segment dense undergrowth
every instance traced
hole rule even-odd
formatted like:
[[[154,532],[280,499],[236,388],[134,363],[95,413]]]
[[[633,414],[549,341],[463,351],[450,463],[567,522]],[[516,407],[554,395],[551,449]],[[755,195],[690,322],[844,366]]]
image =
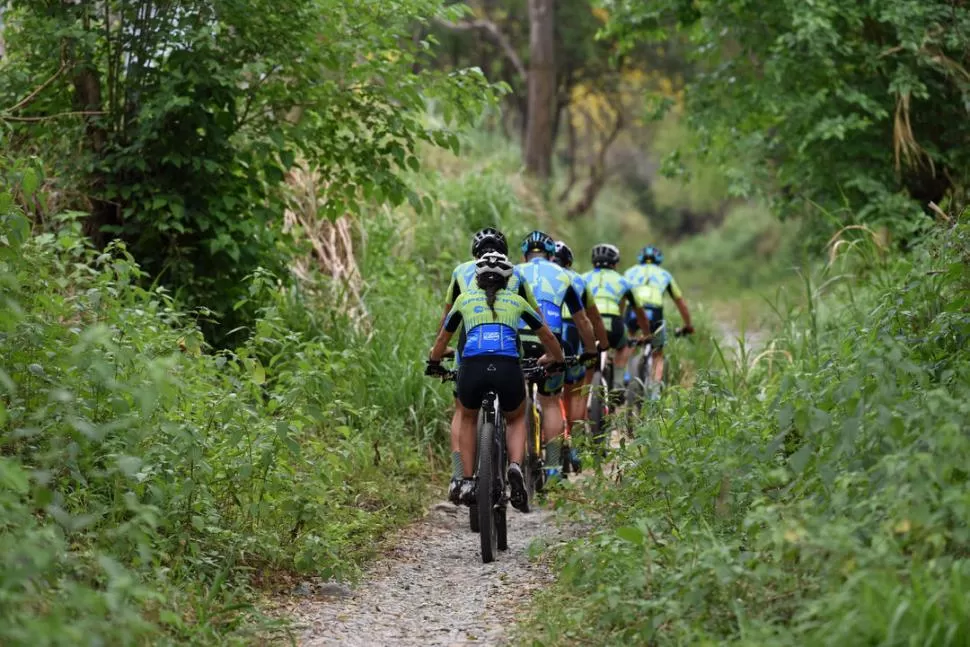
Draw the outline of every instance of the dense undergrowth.
[[[207,345],[197,323],[211,314],[186,311],[145,275],[122,245],[95,251],[83,236],[76,213],[49,219],[47,229],[35,232],[8,192],[2,192],[0,218],[0,507],[0,642],[7,644],[129,644],[250,642],[253,632],[270,628],[252,612],[253,593],[288,573],[352,578],[381,535],[421,513],[431,484],[442,478],[447,392],[422,377],[421,362],[440,311],[442,284],[452,266],[450,255],[421,252],[420,263],[401,246],[410,218],[387,208],[370,212],[358,252],[367,318],[358,321],[335,304],[329,277],[316,274],[308,284],[259,270],[247,279],[247,305],[259,314],[237,348],[217,350]],[[36,186],[29,172],[10,175],[16,195],[29,199]],[[450,247],[452,240],[431,239],[431,224],[416,232],[421,245]],[[450,223],[463,249],[469,234],[458,220]],[[473,190],[463,195],[456,187],[456,200],[481,200]]]
[[[970,634],[970,501],[967,494],[970,404],[970,225],[965,214],[959,224],[937,231],[911,255],[888,254],[867,238],[851,249],[843,245],[829,273],[807,282],[803,308],[780,308],[781,332],[765,350],[740,366],[714,358],[689,390],[672,388],[662,409],[644,419],[634,442],[618,457],[623,475],[619,485],[601,480],[580,509],[600,512],[607,527],[569,545],[557,558],[562,579],[541,600],[525,627],[538,644],[962,645]]]
[[[46,214],[42,224],[30,222],[18,204],[45,204],[35,160],[9,161],[0,198],[0,508],[0,642],[7,644],[247,643],[275,627],[252,607],[258,591],[288,582],[291,574],[353,579],[384,533],[421,515],[432,488],[444,488],[448,389],[422,377],[422,361],[430,344],[452,267],[467,258],[470,234],[486,225],[501,225],[513,241],[538,224],[549,227],[553,217],[541,211],[533,186],[521,179],[514,149],[477,135],[469,137],[466,158],[426,149],[426,166],[406,179],[417,192],[435,198],[431,210],[367,206],[353,224],[361,301],[356,305],[330,277],[313,270],[303,281],[258,270],[245,279],[243,307],[257,314],[253,323],[237,333],[242,343],[226,350],[209,346],[198,324],[214,319],[207,309],[190,311],[146,275],[122,244],[96,251],[83,235],[80,213]]]
[[[493,136],[470,132],[459,156],[441,149],[424,149],[422,169],[405,176],[409,187],[433,201],[418,213],[410,207],[365,206],[353,225],[361,301],[357,310],[345,307],[342,288],[315,270],[302,280],[260,269],[246,278],[240,307],[256,314],[252,324],[236,332],[240,344],[219,350],[207,344],[199,323],[213,324],[213,314],[204,309],[190,311],[146,274],[121,244],[96,251],[81,233],[82,213],[50,213],[31,224],[17,204],[46,205],[36,160],[8,160],[0,202],[0,558],[0,642],[7,644],[189,644],[247,643],[279,627],[257,613],[252,604],[259,591],[289,581],[287,575],[352,578],[386,532],[422,513],[430,488],[444,487],[448,388],[431,383],[420,373],[452,267],[467,258],[470,234],[484,225],[502,226],[513,244],[536,226],[574,243],[579,268],[587,267],[586,248],[595,240],[618,240],[628,252],[647,241],[648,224],[624,191],[606,190],[590,217],[568,223],[535,184],[522,175],[517,147]],[[675,383],[690,384],[710,345],[694,341],[669,372]]]

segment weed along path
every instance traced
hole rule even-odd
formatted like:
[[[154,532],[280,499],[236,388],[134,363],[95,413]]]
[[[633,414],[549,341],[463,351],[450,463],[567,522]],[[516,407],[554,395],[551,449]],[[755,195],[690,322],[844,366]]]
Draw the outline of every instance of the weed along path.
[[[359,646],[502,645],[507,629],[535,591],[555,579],[546,564],[529,558],[529,545],[537,538],[549,543],[561,542],[578,533],[578,527],[558,524],[552,512],[536,507],[527,515],[509,508],[509,551],[500,552],[493,564],[481,563],[477,535],[469,531],[467,508],[442,503],[434,505],[425,519],[402,531],[390,550],[369,569],[361,585],[353,590],[330,586],[319,590],[309,586],[302,597],[295,600],[291,613],[301,637],[298,644],[308,647]]]

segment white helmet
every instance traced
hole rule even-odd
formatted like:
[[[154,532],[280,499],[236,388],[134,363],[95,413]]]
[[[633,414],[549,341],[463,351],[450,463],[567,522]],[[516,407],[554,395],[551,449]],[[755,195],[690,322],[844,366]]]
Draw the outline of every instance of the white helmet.
[[[511,277],[513,270],[513,266],[505,255],[497,252],[488,252],[476,261],[476,276],[487,274],[495,274],[505,278]]]

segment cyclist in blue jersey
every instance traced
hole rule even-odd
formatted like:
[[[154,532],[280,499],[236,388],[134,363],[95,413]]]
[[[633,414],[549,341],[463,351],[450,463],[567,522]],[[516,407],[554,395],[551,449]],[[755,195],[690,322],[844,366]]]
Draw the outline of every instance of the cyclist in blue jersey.
[[[457,383],[457,395],[461,405],[460,437],[462,476],[458,499],[467,505],[474,503],[476,498],[474,475],[476,452],[476,422],[479,408],[486,392],[495,391],[507,422],[507,448],[510,465],[507,472],[511,504],[519,510],[528,510],[528,496],[521,467],[526,444],[525,387],[521,368],[517,328],[521,321],[536,335],[545,351],[539,358],[539,363],[562,362],[563,356],[559,342],[526,300],[507,288],[514,267],[503,254],[487,253],[476,262],[476,286],[463,292],[457,299],[437,337],[429,356],[427,374],[432,375],[441,372],[440,362],[451,336],[463,325],[467,332]]]
[[[442,325],[453,305],[462,293],[475,287],[476,275],[476,263],[485,253],[496,252],[507,256],[508,246],[504,234],[496,228],[488,227],[480,230],[474,234],[471,244],[472,260],[464,262],[454,268],[448,289],[444,311],[441,321]],[[474,419],[469,423],[456,392],[454,413],[451,421],[450,432],[452,459],[452,477],[449,484],[448,499],[457,505],[463,470],[459,442],[461,421],[466,420],[467,427],[463,433],[474,433],[475,425]],[[517,273],[513,273],[506,287],[523,298],[535,309],[539,308],[528,285]],[[458,334],[458,344],[456,354],[456,363],[460,363],[461,352],[465,342],[465,328],[460,326]]]
[[[521,248],[526,261],[517,266],[523,278],[529,285],[540,307],[540,311],[546,323],[561,343],[563,330],[562,311],[564,304],[572,314],[582,342],[586,348],[595,349],[596,344],[591,323],[585,311],[581,296],[569,274],[551,260],[555,252],[555,243],[549,235],[540,231],[533,231],[522,241]],[[553,481],[560,478],[563,422],[559,401],[563,380],[562,374],[550,378],[539,388],[539,401],[543,411],[542,436],[546,449],[546,477]],[[525,357],[536,357],[542,352],[535,338],[526,331],[520,331]]]
[[[597,340],[597,349],[587,349],[581,343],[578,330],[567,307],[563,307],[563,340],[566,348],[590,358],[591,366],[595,363],[598,352],[607,352],[611,346],[603,319],[590,287],[582,276],[573,270],[573,252],[565,242],[557,240],[554,261],[569,273],[575,288],[581,296],[585,311],[592,324]],[[587,370],[585,364],[580,364],[567,370],[564,380],[565,384],[564,398],[566,415],[566,427],[572,434],[574,423],[584,421],[587,414],[586,399],[583,395],[583,388],[586,382]],[[570,448],[570,459],[575,469],[579,469],[579,459],[574,448]]]

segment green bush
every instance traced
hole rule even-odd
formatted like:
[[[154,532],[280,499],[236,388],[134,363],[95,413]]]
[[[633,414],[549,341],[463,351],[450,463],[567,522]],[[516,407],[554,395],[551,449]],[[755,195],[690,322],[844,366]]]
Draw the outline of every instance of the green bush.
[[[4,192],[0,255],[0,531],[0,642],[7,644],[111,644],[245,641],[253,624],[246,622],[250,584],[287,571],[350,577],[382,533],[421,511],[424,488],[445,436],[439,419],[447,400],[421,377],[419,361],[429,341],[404,324],[413,315],[433,326],[438,306],[429,291],[400,297],[417,276],[405,260],[385,259],[393,277],[367,294],[375,325],[359,331],[321,303],[260,270],[247,282],[259,315],[244,345],[212,353],[189,314],[181,311],[162,288],[146,289],[138,266],[120,244],[97,253],[83,241],[78,221],[67,218],[58,232],[28,238],[26,220]]]
[[[636,440],[617,459],[624,475],[620,486],[601,482],[591,492],[593,509],[602,511],[605,528],[571,544],[559,555],[560,584],[543,597],[528,628],[539,644],[732,644],[745,645],[964,645],[970,632],[968,586],[970,582],[970,505],[965,492],[970,449],[966,422],[970,413],[970,225],[965,216],[961,224],[932,236],[912,257],[888,259],[872,252],[873,266],[844,255],[847,270],[868,276],[868,285],[847,283],[820,302],[816,285],[808,284],[805,308],[788,311],[782,335],[749,365],[714,364],[700,374],[691,390],[671,389],[662,411],[643,421]]]

